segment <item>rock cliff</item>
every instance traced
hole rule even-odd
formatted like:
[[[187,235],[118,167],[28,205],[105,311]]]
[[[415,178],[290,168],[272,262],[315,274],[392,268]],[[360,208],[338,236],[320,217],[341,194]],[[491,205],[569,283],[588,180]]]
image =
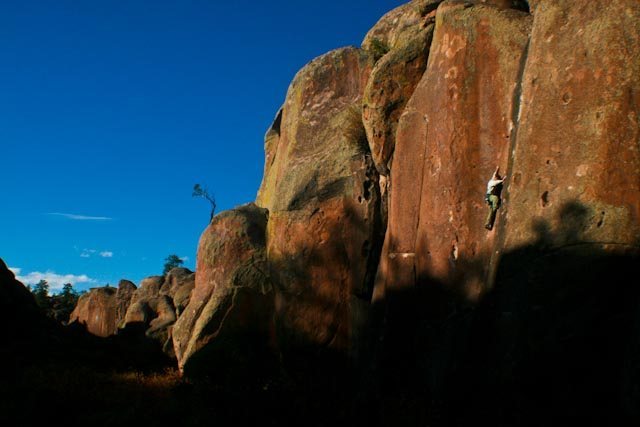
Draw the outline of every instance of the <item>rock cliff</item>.
[[[93,288],[88,292],[81,296],[74,310],[70,315],[69,324],[76,323],[84,326],[88,332],[101,337],[107,337],[113,335],[117,332],[119,324],[123,321],[130,302],[136,290],[135,286],[132,282],[125,280],[120,280],[118,288],[108,287],[101,287]]]
[[[216,215],[200,239],[193,295],[171,277],[149,280],[133,296],[125,317],[148,324],[145,312],[171,312],[165,327],[174,322],[173,345],[181,370],[192,376],[260,375],[273,368],[291,380],[353,387],[374,417],[396,410],[432,425],[462,425],[486,419],[501,425],[544,425],[559,410],[562,422],[596,421],[602,424],[638,420],[640,289],[634,284],[640,272],[640,7],[637,0],[455,1],[415,0],[388,13],[366,35],[361,47],[340,48],[315,59],[297,73],[266,136],[264,176],[255,203]],[[488,210],[484,199],[486,184],[497,165],[506,178],[495,227],[490,232],[483,227]],[[115,308],[94,330],[109,334],[118,322]],[[114,300],[114,290],[90,298]],[[159,309],[162,296],[176,311]]]

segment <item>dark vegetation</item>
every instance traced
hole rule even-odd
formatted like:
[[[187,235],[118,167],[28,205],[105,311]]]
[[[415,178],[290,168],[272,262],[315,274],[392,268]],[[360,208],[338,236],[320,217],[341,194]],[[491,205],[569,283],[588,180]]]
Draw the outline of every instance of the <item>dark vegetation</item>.
[[[350,106],[345,110],[344,115],[343,129],[342,133],[347,143],[351,144],[358,148],[360,153],[365,154],[369,152],[369,147],[365,128],[362,119],[362,109],[361,105],[354,105],[356,104]]]
[[[163,273],[161,274],[165,275],[169,273],[173,268],[177,268],[182,266],[184,262],[178,255],[174,254],[171,254],[173,255],[169,255],[165,260],[165,263],[163,269]]]
[[[377,38],[372,38],[369,47],[369,51],[373,58],[374,62],[376,62],[380,59],[387,53],[389,52],[390,48],[386,43],[381,40]]]
[[[75,290],[70,283],[65,284],[61,292],[57,294],[49,295],[49,285],[46,280],[42,280],[31,288],[35,301],[39,308],[43,310],[46,315],[51,318],[63,323],[67,322],[76,305],[81,293]]]

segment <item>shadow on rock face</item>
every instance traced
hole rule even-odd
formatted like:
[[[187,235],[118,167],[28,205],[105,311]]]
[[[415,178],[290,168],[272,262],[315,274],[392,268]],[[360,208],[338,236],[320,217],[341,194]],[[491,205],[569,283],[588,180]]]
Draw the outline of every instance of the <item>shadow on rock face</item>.
[[[381,343],[374,357],[377,396],[371,400],[385,403],[374,409],[383,420],[386,414],[401,411],[436,425],[459,425],[489,421],[496,425],[568,425],[578,422],[625,425],[639,422],[640,393],[638,386],[640,375],[640,289],[636,284],[640,271],[640,241],[633,245],[590,241],[585,237],[591,210],[578,202],[570,201],[561,208],[553,225],[541,220],[533,221],[532,228],[537,235],[534,241],[503,253],[499,262],[493,288],[474,304],[465,301],[455,289],[428,277],[418,277],[414,288],[387,295],[382,324]],[[466,260],[473,267],[475,260]]]

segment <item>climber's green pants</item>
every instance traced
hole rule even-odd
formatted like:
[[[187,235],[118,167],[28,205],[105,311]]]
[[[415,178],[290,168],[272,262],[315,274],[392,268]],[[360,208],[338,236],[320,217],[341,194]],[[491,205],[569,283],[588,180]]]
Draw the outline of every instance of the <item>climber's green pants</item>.
[[[486,229],[491,230],[494,224],[496,216],[496,213],[500,205],[500,198],[496,195],[487,195],[486,199],[489,206],[489,212],[486,220],[485,227]]]

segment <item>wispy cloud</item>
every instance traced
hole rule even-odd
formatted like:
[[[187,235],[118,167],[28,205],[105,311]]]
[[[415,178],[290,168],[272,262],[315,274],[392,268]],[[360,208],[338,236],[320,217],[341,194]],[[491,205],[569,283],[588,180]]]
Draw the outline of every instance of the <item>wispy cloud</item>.
[[[189,257],[187,256],[182,256],[184,257],[179,257],[181,261],[182,260],[184,262],[188,261],[189,259]]]
[[[89,257],[97,252],[95,249],[86,249],[86,248],[80,253],[80,257],[85,258],[89,258]]]
[[[114,254],[113,251],[106,250],[98,252],[96,249],[90,249],[84,248],[80,254],[80,257],[85,258],[89,258],[97,253],[100,257],[107,258],[112,258]]]
[[[69,219],[73,220],[100,221],[108,221],[114,219],[110,217],[98,216],[92,216],[73,214],[68,213],[50,212],[45,215],[60,216]]]
[[[16,275],[16,279],[26,285],[33,285],[38,283],[42,280],[46,280],[49,285],[52,292],[60,291],[66,283],[70,283],[75,286],[76,284],[83,283],[88,284],[95,283],[98,281],[89,277],[85,274],[78,275],[70,274],[58,274],[52,271],[41,272],[37,271],[28,273],[23,275],[21,274],[22,270],[21,268],[9,268]]]

